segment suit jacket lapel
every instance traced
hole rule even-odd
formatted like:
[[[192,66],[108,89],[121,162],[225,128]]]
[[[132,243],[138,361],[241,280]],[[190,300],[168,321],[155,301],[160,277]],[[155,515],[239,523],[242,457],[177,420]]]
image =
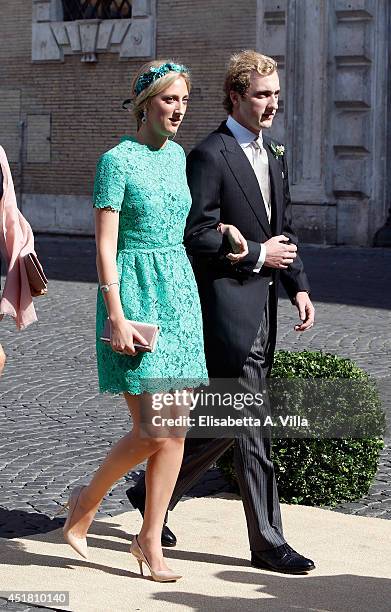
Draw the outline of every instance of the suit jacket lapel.
[[[272,224],[274,232],[278,232],[281,227],[282,216],[283,194],[282,168],[280,162],[276,158],[270,147],[271,143],[268,141],[264,143],[267,152],[269,164],[269,171],[271,186],[271,190]]]
[[[261,192],[255,173],[249,161],[244,152],[232,134],[226,126],[224,121],[218,130],[223,140],[226,147],[222,152],[232,173],[237,181],[249,204],[267,236],[272,237],[271,228],[267,218],[266,211]]]

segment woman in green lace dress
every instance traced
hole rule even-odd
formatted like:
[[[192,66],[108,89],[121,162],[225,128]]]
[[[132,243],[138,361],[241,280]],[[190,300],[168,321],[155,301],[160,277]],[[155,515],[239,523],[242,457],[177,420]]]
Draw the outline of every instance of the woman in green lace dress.
[[[192,388],[208,381],[204,355],[201,312],[196,283],[183,244],[185,221],[191,205],[191,198],[186,179],[184,150],[168,138],[174,137],[186,111],[190,85],[187,68],[171,62],[154,61],[144,65],[133,81],[134,112],[138,123],[137,135],[124,137],[118,145],[102,155],[98,162],[94,193],[98,274],[101,288],[98,292],[96,325],[99,385],[102,392],[123,393],[132,417],[133,429],[114,446],[88,486],[74,488],[69,499],[70,511],[64,529],[65,538],[81,555],[87,556],[86,533],[102,498],[114,483],[136,465],[148,458],[146,474],[147,494],[143,525],[139,535],[133,539],[131,551],[140,562],[148,565],[155,580],[172,581],[181,577],[166,567],[161,548],[161,534],[165,513],[180,469],[186,428],[151,430],[148,425],[156,393]],[[153,353],[136,352],[134,342],[146,342],[128,320],[159,324],[160,332],[156,349]],[[100,341],[104,324],[108,316],[111,324],[111,346]],[[188,407],[176,404],[170,410],[170,416],[185,415]],[[146,421],[149,435],[142,429]]]

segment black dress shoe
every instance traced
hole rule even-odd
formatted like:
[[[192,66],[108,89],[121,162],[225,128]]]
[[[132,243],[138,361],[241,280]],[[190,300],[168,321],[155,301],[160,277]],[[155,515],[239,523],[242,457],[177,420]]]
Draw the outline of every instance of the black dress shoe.
[[[175,535],[169,528],[166,524],[164,524],[162,529],[161,540],[161,545],[164,547],[175,547],[177,543],[177,540]]]
[[[177,540],[175,535],[169,528],[166,524],[168,517],[168,513],[166,513],[164,524],[162,529],[161,540],[161,545],[164,547],[175,547],[177,543]],[[144,516],[144,509],[145,500],[136,494],[134,487],[130,487],[126,492],[128,498],[133,507],[139,510],[142,516]]]
[[[278,547],[264,551],[251,551],[251,564],[253,567],[271,570],[279,572],[297,574],[305,573],[315,569],[315,565],[313,561],[301,555],[291,548],[287,543]]]

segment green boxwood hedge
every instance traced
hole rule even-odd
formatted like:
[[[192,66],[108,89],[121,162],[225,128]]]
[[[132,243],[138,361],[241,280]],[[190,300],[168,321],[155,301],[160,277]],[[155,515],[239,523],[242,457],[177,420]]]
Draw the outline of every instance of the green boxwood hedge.
[[[385,426],[385,421],[378,392],[374,381],[351,360],[327,353],[307,351],[298,352],[276,351],[272,374],[272,378],[283,379],[352,379],[360,382],[360,395],[354,398],[352,418],[366,424],[371,423],[371,431],[376,430],[377,434],[359,438],[279,438],[273,440],[273,457],[280,500],[285,503],[292,503],[318,506],[323,505],[334,506],[343,502],[357,500],[367,493],[378,466],[379,454],[384,445],[382,437]],[[229,480],[237,486],[233,462],[233,446],[218,460],[218,466]],[[300,408],[300,394],[290,397],[294,404],[291,414],[295,414]]]

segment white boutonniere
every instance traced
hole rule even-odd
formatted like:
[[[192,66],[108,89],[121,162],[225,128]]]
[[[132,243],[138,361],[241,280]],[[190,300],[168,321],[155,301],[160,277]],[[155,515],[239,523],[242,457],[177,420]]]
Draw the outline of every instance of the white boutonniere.
[[[278,145],[273,142],[271,142],[270,146],[273,153],[276,159],[283,156],[285,151],[285,147],[282,145]]]

